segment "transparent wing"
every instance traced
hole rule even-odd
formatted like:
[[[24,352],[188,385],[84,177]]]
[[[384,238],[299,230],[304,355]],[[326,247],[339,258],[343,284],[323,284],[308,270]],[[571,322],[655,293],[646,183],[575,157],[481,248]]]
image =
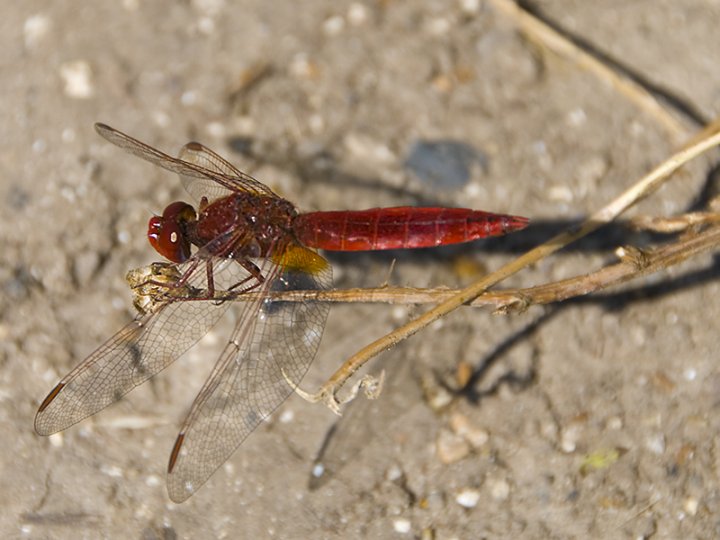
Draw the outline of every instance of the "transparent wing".
[[[275,195],[271,190],[250,176],[244,173],[220,156],[200,143],[190,142],[183,147],[179,153],[178,158],[183,161],[194,164],[213,173],[232,179],[239,185],[238,189],[255,193],[271,196]],[[186,189],[197,202],[204,196],[211,200],[229,195],[231,191],[214,181],[200,179],[183,174],[179,175]]]
[[[213,152],[198,143],[188,143],[181,151],[181,158],[174,158],[111,127],[97,122],[94,127],[98,133],[108,141],[130,153],[147,161],[181,176],[183,183],[190,193],[198,200],[207,193],[202,193],[203,189],[222,192],[226,190],[233,192],[248,192],[256,194],[277,196],[270,189],[248,175],[241,172]],[[185,161],[188,157],[193,161]]]
[[[191,496],[234,451],[258,425],[292,393],[305,374],[317,351],[329,308],[328,304],[308,302],[283,302],[271,299],[274,291],[328,289],[331,285],[331,267],[322,257],[304,248],[292,247],[292,261],[271,262],[262,271],[266,278],[261,296],[266,297],[245,308],[230,340],[221,355],[211,375],[196,399],[175,443],[168,468],[168,492],[173,501],[180,502]]]
[[[36,415],[35,428],[38,434],[47,435],[63,430],[115,402],[128,392],[165,368],[197,341],[217,322],[229,306],[229,302],[220,303],[204,300],[180,300],[177,295],[166,302],[159,302],[152,313],[140,316],[113,336],[59,382],[44,400]],[[206,263],[201,257],[204,251],[177,268],[184,284],[180,291],[189,290],[202,291],[207,288]],[[229,286],[246,278],[252,280],[247,271],[234,261],[226,260],[214,265],[213,270],[216,286]]]

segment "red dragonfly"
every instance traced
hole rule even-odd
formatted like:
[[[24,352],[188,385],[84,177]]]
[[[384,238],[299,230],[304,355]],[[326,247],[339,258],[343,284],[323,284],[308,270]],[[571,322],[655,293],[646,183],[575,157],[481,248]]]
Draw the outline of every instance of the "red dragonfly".
[[[178,174],[188,192],[197,200],[198,210],[186,202],[175,202],[149,221],[148,236],[151,245],[173,264],[164,264],[148,281],[152,305],[102,345],[58,383],[39,406],[34,429],[43,436],[58,432],[101,410],[169,365],[208,332],[231,304],[227,299],[249,295],[231,336],[185,420],[171,452],[168,468],[168,493],[174,502],[188,499],[238,447],[252,431],[296,389],[317,352],[329,308],[328,303],[279,301],[273,293],[292,290],[323,290],[331,288],[331,266],[315,249],[354,251],[428,247],[469,241],[523,229],[529,221],[525,218],[464,209],[399,207],[364,210],[298,213],[294,205],[197,142],[186,143],[176,159],[106,125],[95,124],[96,131],[108,141],[138,157]]]

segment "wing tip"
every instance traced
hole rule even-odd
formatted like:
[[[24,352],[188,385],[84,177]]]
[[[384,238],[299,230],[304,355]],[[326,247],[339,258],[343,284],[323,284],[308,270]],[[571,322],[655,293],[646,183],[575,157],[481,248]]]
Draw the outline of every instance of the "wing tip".
[[[65,386],[64,382],[60,382],[50,391],[41,404],[38,409],[38,414],[44,412],[50,404],[58,396],[60,392]]]
[[[53,401],[54,401],[65,386],[65,383],[60,382],[51,390],[42,402],[37,411],[34,424],[35,431],[40,435],[47,436],[61,430],[49,426],[45,420],[46,416],[43,414]]]
[[[180,432],[176,440],[170,455],[167,473],[168,476],[167,487],[169,498],[176,504],[182,503],[194,494],[198,486],[194,486],[191,482],[184,481],[174,475],[175,467],[180,456],[180,452],[185,440],[185,432]]]
[[[182,431],[177,437],[170,455],[167,471],[168,475],[172,474],[174,468],[177,462],[181,448],[184,442],[185,435]]]
[[[94,122],[94,128],[97,133],[104,137],[105,137],[105,134],[114,131],[114,129],[110,127],[110,126],[104,123],[100,122],[96,122],[95,124]]]

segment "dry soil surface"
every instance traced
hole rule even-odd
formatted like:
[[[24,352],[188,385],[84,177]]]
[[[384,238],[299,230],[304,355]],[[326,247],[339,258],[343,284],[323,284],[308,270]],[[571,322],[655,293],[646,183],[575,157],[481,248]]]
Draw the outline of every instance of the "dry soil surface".
[[[306,210],[442,203],[532,217],[532,227],[512,237],[455,248],[406,253],[330,255],[338,288],[391,284],[456,287],[530,249],[611,199],[678,147],[679,142],[659,121],[582,67],[545,49],[518,31],[517,23],[483,0],[340,2],[334,1],[126,0],[4,2],[0,24],[0,196],[0,414],[3,426],[0,459],[0,529],[4,538],[712,538],[720,535],[720,371],[718,367],[718,269],[711,256],[584,299],[499,317],[481,308],[464,308],[381,356],[370,371],[387,370],[387,385],[378,402],[353,401],[326,448],[327,481],[311,490],[308,485],[314,459],[336,418],[328,409],[293,396],[257,430],[197,494],[181,505],[170,502],[164,485],[167,459],[180,423],[208,373],[233,322],[229,319],[165,372],[101,413],[51,438],[35,435],[32,422],[39,403],[56,381],[134,316],[124,272],[158,259],[144,238],[148,217],[184,195],[177,177],[123,153],[94,134],[93,121],[107,123],[173,154],[187,140],[201,140]],[[536,14],[646,85],[693,131],[720,113],[719,0],[587,1],[549,0],[529,3]],[[319,353],[302,387],[316,388],[350,353],[421,312],[425,307],[365,305],[333,306]],[[509,280],[505,286],[530,286],[589,272],[612,262],[618,245],[648,246],[664,238],[635,233],[621,224],[608,227]],[[712,159],[701,160],[631,213],[671,215],[702,207],[716,191]],[[469,391],[455,394],[456,374],[470,367],[475,377]]]

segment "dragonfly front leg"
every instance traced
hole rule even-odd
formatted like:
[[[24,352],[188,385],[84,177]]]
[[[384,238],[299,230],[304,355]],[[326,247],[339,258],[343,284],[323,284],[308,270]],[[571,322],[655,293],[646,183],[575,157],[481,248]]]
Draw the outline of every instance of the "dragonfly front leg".
[[[262,274],[260,268],[251,261],[246,259],[237,259],[237,262],[248,272],[247,276],[233,284],[226,290],[213,295],[212,297],[218,305],[226,301],[233,300],[244,294],[252,291],[257,288],[265,282],[265,278]]]

